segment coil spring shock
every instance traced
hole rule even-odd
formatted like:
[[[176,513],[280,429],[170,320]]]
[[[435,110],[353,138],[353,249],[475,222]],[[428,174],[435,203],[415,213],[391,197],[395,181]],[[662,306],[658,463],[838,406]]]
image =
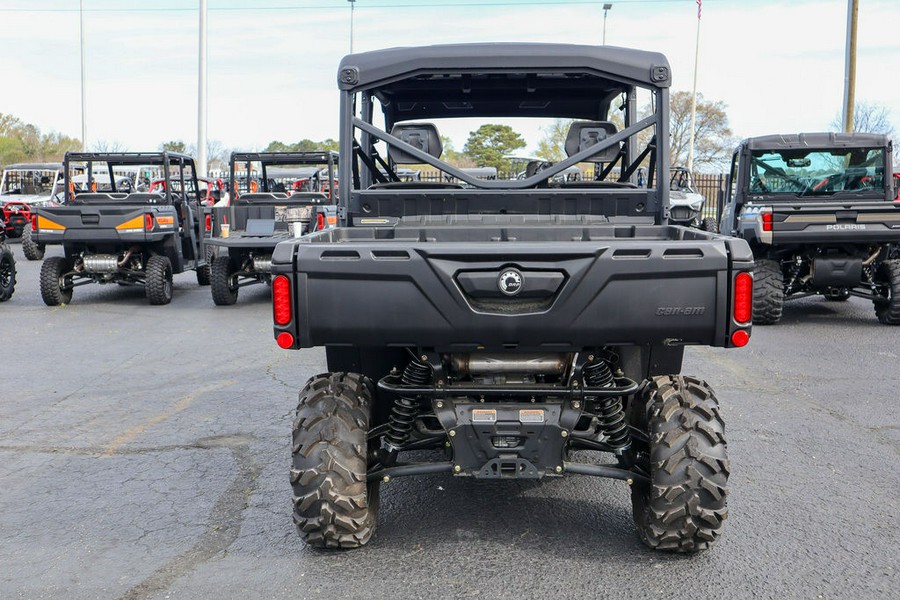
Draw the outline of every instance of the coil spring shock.
[[[607,438],[607,444],[617,451],[625,450],[630,444],[630,439],[625,421],[625,415],[620,397],[605,397],[596,399],[597,413],[600,428]],[[603,360],[598,360],[583,367],[584,378],[589,386],[606,388],[615,386],[613,374],[607,362]]]
[[[389,418],[389,428],[384,437],[390,450],[395,453],[408,441],[419,411],[419,403],[415,398],[403,397],[398,396],[394,401]],[[431,378],[431,368],[414,358],[406,367],[401,377],[401,382],[405,385],[420,387],[428,384]]]

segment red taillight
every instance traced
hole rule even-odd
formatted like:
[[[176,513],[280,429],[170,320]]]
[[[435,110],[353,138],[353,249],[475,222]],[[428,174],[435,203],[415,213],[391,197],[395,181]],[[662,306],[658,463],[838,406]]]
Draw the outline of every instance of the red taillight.
[[[154,222],[152,214],[146,213],[144,220],[144,227],[146,231],[151,231],[154,226]]]
[[[289,279],[283,275],[277,275],[272,282],[273,306],[273,312],[274,320],[277,325],[284,326],[290,323],[292,318],[291,296],[290,283]]]
[[[325,227],[326,222],[324,214],[318,212],[317,216],[317,220],[316,231],[318,231],[324,229]]]
[[[733,333],[731,339],[733,345],[737,347],[742,347],[746,345],[749,341],[750,337],[749,333],[745,330],[738,330]]]
[[[734,301],[733,312],[734,320],[739,323],[746,323],[750,321],[752,317],[753,287],[753,281],[752,277],[749,273],[743,272],[736,275],[734,282]]]
[[[293,335],[288,332],[280,332],[276,339],[278,346],[284,349],[289,349],[293,347],[294,343],[294,339]]]
[[[761,213],[762,223],[762,227],[763,231],[768,231],[766,232],[772,231],[772,224],[773,222],[771,213]]]
[[[32,216],[31,214],[31,226],[33,231],[37,231],[37,224],[38,218],[37,214],[33,214]]]
[[[212,215],[208,214],[205,217],[205,230],[208,232],[212,230],[212,225],[211,216]]]

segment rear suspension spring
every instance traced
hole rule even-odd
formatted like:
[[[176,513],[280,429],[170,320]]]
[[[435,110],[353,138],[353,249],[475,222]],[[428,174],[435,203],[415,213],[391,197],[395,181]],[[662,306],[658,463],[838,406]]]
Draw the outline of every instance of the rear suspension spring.
[[[608,397],[596,399],[598,421],[601,430],[607,438],[607,444],[618,452],[627,448],[630,444],[630,438],[625,421],[625,417],[621,397]],[[602,359],[584,366],[583,370],[585,382],[592,387],[613,387],[615,382],[612,372],[607,362]]]
[[[418,399],[398,396],[394,401],[389,418],[389,428],[385,435],[385,439],[388,450],[395,454],[409,439],[419,412],[419,404]],[[414,358],[406,367],[401,377],[401,382],[405,385],[419,387],[427,385],[431,378],[431,367]]]

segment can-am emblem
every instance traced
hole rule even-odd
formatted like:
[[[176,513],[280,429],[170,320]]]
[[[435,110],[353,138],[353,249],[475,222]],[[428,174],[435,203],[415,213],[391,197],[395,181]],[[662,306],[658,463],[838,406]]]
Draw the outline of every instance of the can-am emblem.
[[[515,296],[521,291],[523,284],[523,276],[517,269],[507,269],[501,273],[498,279],[498,287],[503,294],[510,296]]]

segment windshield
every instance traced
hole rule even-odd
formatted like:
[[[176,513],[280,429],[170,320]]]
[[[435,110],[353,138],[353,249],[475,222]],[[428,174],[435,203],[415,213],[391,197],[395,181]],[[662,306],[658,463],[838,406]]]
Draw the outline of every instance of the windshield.
[[[842,192],[869,192],[884,193],[884,148],[851,148],[847,149],[812,150],[752,151],[749,192],[760,194],[788,194],[793,197],[830,195]]]
[[[8,195],[50,196],[58,173],[54,170],[6,170],[3,175],[2,184],[0,194]]]

